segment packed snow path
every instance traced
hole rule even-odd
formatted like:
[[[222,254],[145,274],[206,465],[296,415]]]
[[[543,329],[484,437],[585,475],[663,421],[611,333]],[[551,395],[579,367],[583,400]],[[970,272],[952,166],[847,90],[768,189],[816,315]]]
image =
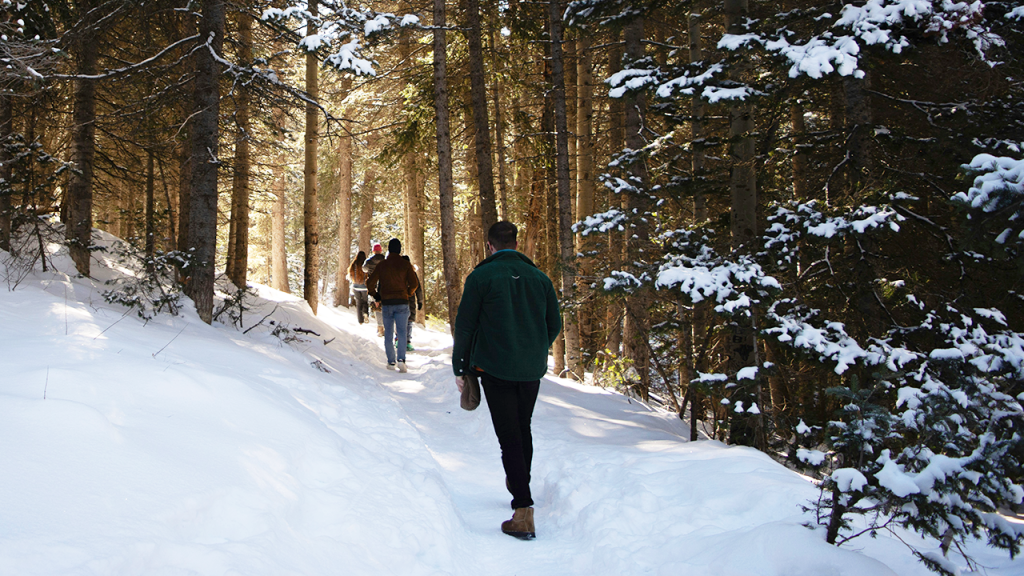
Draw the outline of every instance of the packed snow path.
[[[407,375],[384,370],[382,342],[372,325],[357,325],[351,311],[323,306],[315,318],[302,300],[262,287],[239,328],[223,324],[204,325],[189,307],[179,316],[161,315],[147,323],[99,297],[113,271],[97,266],[98,281],[38,270],[0,298],[0,573],[16,575],[470,575],[665,574],[788,576],[929,575],[898,540],[885,533],[838,548],[823,543],[823,533],[803,527],[811,518],[799,508],[818,496],[813,484],[757,451],[708,441],[687,443],[688,429],[676,418],[602,389],[546,378],[534,418],[535,448],[533,479],[538,539],[527,543],[502,535],[498,526],[511,515],[497,444],[485,404],[472,413],[461,410],[450,366],[450,336],[416,327]],[[1024,564],[975,548],[987,575],[1022,574]],[[56,257],[58,270],[71,271],[70,262]]]

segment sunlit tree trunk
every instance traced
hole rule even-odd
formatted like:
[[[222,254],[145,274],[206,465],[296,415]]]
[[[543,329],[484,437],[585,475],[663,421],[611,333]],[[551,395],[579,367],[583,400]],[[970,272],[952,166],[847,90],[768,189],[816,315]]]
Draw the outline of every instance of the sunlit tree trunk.
[[[337,196],[339,225],[339,243],[338,258],[333,305],[348,307],[350,287],[347,275],[347,268],[353,257],[352,250],[352,187],[353,177],[352,170],[353,156],[352,135],[351,131],[353,127],[349,117],[354,114],[353,106],[346,106],[343,110],[342,130],[338,137],[338,192]],[[342,100],[348,97],[351,90],[352,82],[350,75],[342,80]],[[356,252],[361,249],[365,251],[364,247],[358,246]]]
[[[495,69],[492,94],[493,94],[495,125],[495,144],[494,149],[498,167],[498,187],[500,199],[499,216],[500,220],[509,220],[511,212],[509,205],[507,177],[507,169],[505,145],[505,124],[501,105],[502,87],[500,80],[500,75],[496,72],[501,64],[495,32],[492,28],[490,35],[492,62]]]
[[[471,191],[476,187],[477,195],[469,200],[471,207],[467,212],[464,226],[468,233],[468,241],[469,267],[461,269],[467,277],[474,265],[486,258],[486,241],[483,226],[482,203],[479,192],[480,177],[479,167],[471,151],[467,149],[464,162],[467,173],[467,186]],[[467,110],[465,125],[467,134],[466,138],[471,141],[475,140],[476,126],[471,117],[471,111]]]
[[[286,293],[290,293],[287,262],[286,235],[286,179],[283,154],[279,156],[274,168],[274,182],[273,186],[274,200],[272,211],[271,265],[272,269],[271,286],[276,289]],[[283,113],[275,109],[275,122],[283,122]]]
[[[361,208],[359,230],[359,246],[365,246],[368,258],[372,256],[370,243],[374,241],[373,230],[373,221],[374,207],[377,191],[378,177],[374,162],[370,163],[364,171],[361,189]],[[374,132],[369,135],[367,143],[367,150],[371,155],[376,149],[379,138],[378,132]],[[387,238],[378,238],[380,242],[386,246]]]
[[[438,188],[440,211],[442,252],[450,328],[454,329],[461,293],[461,287],[455,243],[454,190],[452,171],[452,156],[450,136],[446,58],[447,50],[446,33],[445,0],[434,0],[433,9],[433,78],[435,117],[438,163]]]
[[[468,55],[469,60],[471,104],[475,131],[474,138],[479,191],[481,219],[480,226],[484,235],[497,220],[490,134],[484,66],[481,25],[479,7],[479,0],[466,0]]]
[[[564,54],[562,48],[562,9],[560,0],[550,0],[549,24],[550,28],[553,92],[553,107],[555,130],[555,145],[558,221],[559,256],[563,302],[568,305],[575,300],[575,277],[574,240],[571,228],[573,223],[569,160],[569,142],[565,82]],[[579,329],[575,309],[569,306],[563,306],[563,329],[566,367],[569,377],[582,381],[583,374],[580,363]]]
[[[315,103],[319,99],[318,76],[318,60],[315,53],[309,52],[305,58],[305,89],[308,96],[313,102],[307,102],[305,107],[304,170],[304,247],[303,296],[313,312],[317,313],[319,296],[318,211],[317,179],[319,130],[319,112]],[[309,12],[315,16],[318,12],[318,0],[308,0]],[[317,34],[317,24],[312,20],[307,22],[307,35]]]

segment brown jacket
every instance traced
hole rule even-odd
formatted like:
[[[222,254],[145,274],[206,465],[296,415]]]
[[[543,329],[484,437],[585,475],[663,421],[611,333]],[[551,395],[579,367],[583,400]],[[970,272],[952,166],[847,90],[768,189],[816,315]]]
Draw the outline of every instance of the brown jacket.
[[[414,295],[419,285],[419,280],[411,263],[403,259],[399,254],[389,253],[386,259],[378,264],[366,282],[369,295],[379,294],[374,298],[386,305],[408,304],[410,297]]]

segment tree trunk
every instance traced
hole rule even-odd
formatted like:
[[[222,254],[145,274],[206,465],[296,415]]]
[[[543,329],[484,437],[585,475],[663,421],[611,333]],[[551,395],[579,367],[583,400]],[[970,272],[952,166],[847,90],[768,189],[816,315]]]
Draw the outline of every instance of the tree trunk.
[[[730,106],[731,171],[730,178],[731,206],[731,227],[732,249],[735,254],[751,252],[756,237],[756,213],[757,205],[754,161],[756,142],[752,134],[755,129],[752,104],[741,102]],[[730,441],[737,444],[764,448],[763,433],[760,414],[751,414],[749,410],[754,402],[762,407],[760,400],[759,378],[752,383],[748,380],[737,382],[738,386],[733,395],[733,400],[743,401],[744,411],[740,413],[733,412],[730,417]],[[738,317],[730,323],[728,339],[728,371],[734,377],[741,368],[758,365],[753,318]],[[748,15],[748,0],[725,0],[725,27],[727,32],[734,34],[741,33],[740,22]],[[748,73],[749,65],[740,65],[733,71],[733,77],[738,81],[743,82]]]
[[[452,156],[450,136],[446,65],[445,0],[434,0],[433,9],[433,82],[438,163],[438,189],[440,209],[442,254],[447,297],[449,322],[450,328],[454,329],[461,293],[461,289],[455,245],[454,190],[452,171]]]
[[[372,221],[374,209],[374,197],[376,190],[376,173],[372,168],[368,168],[364,173],[361,197],[361,207],[359,223],[359,246],[365,246],[368,258],[372,255],[370,250],[373,239],[373,230]]]
[[[305,72],[305,90],[312,102],[307,102],[305,107],[304,208],[304,249],[303,296],[309,305],[313,313],[317,314],[319,295],[318,211],[317,179],[319,112],[315,103],[319,99],[318,80],[318,60],[314,52],[306,53]],[[310,19],[307,23],[307,35],[314,35],[318,32],[316,23]],[[318,0],[310,0],[308,3],[310,14],[318,14]]]
[[[808,152],[805,147],[806,127],[804,117],[804,106],[797,101],[790,105],[790,116],[793,134],[793,138],[792,175],[793,197],[800,200],[808,198]]]
[[[347,268],[353,257],[352,250],[352,184],[353,180],[352,167],[353,157],[352,134],[352,122],[347,118],[354,113],[353,107],[347,105],[342,112],[343,120],[338,146],[338,161],[339,169],[338,180],[339,246],[334,298],[333,303],[335,307],[341,306],[348,307],[350,287],[347,275]],[[351,76],[346,76],[342,81],[342,101],[349,96],[352,85]],[[356,251],[363,248],[359,246]]]
[[[192,128],[186,125],[182,132],[186,135],[178,151],[178,205],[179,209],[177,221],[177,251],[186,252],[188,248],[191,206],[191,195],[192,161],[191,154],[192,146]],[[186,110],[183,110],[182,118],[187,118],[189,114]]]
[[[491,146],[484,67],[481,26],[479,8],[479,0],[467,0],[467,32],[471,101],[475,131],[476,164],[478,176],[481,217],[481,227],[484,236],[497,219],[492,161],[491,156]]]
[[[250,97],[248,87],[242,84],[237,88],[235,118],[238,130],[235,152],[231,199],[230,238],[230,245],[227,274],[237,288],[244,289],[247,282],[250,219],[249,200],[251,163],[249,141],[250,129]],[[238,14],[238,60],[242,66],[250,66],[252,62],[252,23],[248,14],[241,10]]]
[[[578,96],[576,132],[578,141],[577,152],[577,179],[576,220],[581,220],[595,213],[595,184],[594,165],[595,149],[593,123],[593,67],[589,36],[581,33],[577,43],[577,68]],[[594,263],[589,254],[593,249],[591,238],[578,234],[576,238],[576,251],[586,255],[579,260],[579,275],[577,281],[581,294],[588,294]],[[580,331],[581,348],[593,353],[592,337],[594,332],[593,311],[593,299],[588,299],[585,306],[581,304],[578,316]]]
[[[412,209],[412,218],[415,222],[412,234],[413,240],[409,250],[413,263],[419,268],[419,279],[423,287],[425,297],[426,289],[425,282],[427,274],[426,269],[424,233],[425,210],[424,203],[426,184],[426,175],[423,166],[425,156],[421,153],[416,155],[416,201]],[[417,309],[416,322],[425,325],[426,319],[426,300],[422,309]]]
[[[694,97],[692,104],[691,139],[693,151],[691,164],[692,180],[694,184],[693,199],[693,224],[704,223],[708,217],[704,184],[705,153],[704,148],[705,133],[704,126],[704,102],[700,97]],[[707,371],[699,362],[707,353],[702,343],[708,331],[709,315],[708,302],[704,300],[693,305],[687,351],[687,362],[688,374],[684,377],[692,379],[697,371]],[[699,14],[691,14],[689,20],[689,60],[695,63],[703,60],[702,40]],[[690,391],[690,440],[695,442],[698,438],[696,422],[700,416],[699,407],[703,407],[703,395],[690,386],[687,378],[687,386]]]
[[[156,232],[155,223],[155,167],[154,154],[151,150],[147,152],[146,194],[145,205],[145,254],[150,258],[154,256],[155,252],[155,236]]]
[[[542,118],[543,141],[541,154],[545,186],[544,203],[544,237],[541,267],[550,277],[559,300],[562,301],[562,263],[560,255],[559,242],[560,231],[559,222],[558,174],[557,173],[558,161],[552,162],[557,150],[555,119],[555,103],[554,90],[548,89],[545,94]],[[564,326],[552,344],[553,366],[553,374],[562,377],[566,369]],[[553,76],[552,59],[548,58],[545,62],[544,77],[546,86],[553,87]],[[550,17],[547,23],[550,29]]]
[[[567,121],[565,79],[562,40],[561,1],[550,0],[549,5],[553,94],[553,106],[556,144],[555,148],[558,209],[558,229],[563,308],[563,333],[565,341],[566,365],[569,377],[582,381],[583,376],[580,361],[579,330],[574,306],[575,288],[574,238],[571,228],[573,224],[568,145],[569,138]]]
[[[476,198],[470,198],[471,209],[467,212],[465,228],[468,232],[468,242],[469,268],[464,270],[466,277],[471,271],[473,266],[487,257],[485,232],[483,226],[482,201],[479,194],[480,175],[478,164],[472,156],[471,151],[467,149],[464,164],[467,170],[467,186],[472,192],[473,186],[477,187],[477,193]],[[468,140],[475,140],[476,126],[470,116],[471,112],[467,110],[467,118],[465,123]]]
[[[617,299],[611,299],[608,303],[605,321],[607,329],[606,348],[614,355],[620,354],[622,339],[622,327],[624,316],[623,304]],[[621,152],[625,145],[624,116],[625,117],[622,99],[612,98],[609,103],[609,145],[613,155]],[[615,230],[609,232],[608,238],[609,248],[607,258],[610,269],[617,269],[622,261],[625,249],[624,236]],[[621,70],[623,53],[620,44],[615,42],[609,53],[609,74],[613,75]],[[625,206],[625,201],[610,188],[607,193],[607,199],[609,210]]]
[[[172,195],[168,183],[168,178],[163,159],[162,157],[156,157],[160,174],[160,179],[168,212],[166,236],[162,240],[163,251],[168,252],[175,250],[177,246],[177,238],[176,234],[178,218],[180,211],[178,204],[178,198],[177,194]]]
[[[516,92],[513,111],[511,115],[516,134],[513,139],[514,176],[513,183],[513,197],[524,199],[522,216],[510,210],[508,214],[509,219],[527,223],[530,217],[530,201],[533,182],[533,171],[530,139],[526,136],[530,131],[527,115],[522,113],[523,107],[520,94]],[[531,231],[527,225],[527,234]]]
[[[196,51],[195,101],[192,131],[190,218],[188,247],[193,251],[188,293],[195,303],[199,317],[206,323],[212,322],[213,303],[216,257],[217,193],[219,129],[219,79],[221,68],[218,59],[223,57],[223,47],[225,15],[224,0],[203,0],[199,31],[201,40],[208,43]]]
[[[403,155],[403,172],[405,188],[406,219],[405,226],[405,240],[404,245],[405,251],[410,257],[411,263],[415,266],[421,283],[424,277],[424,244],[422,194],[418,154],[415,148],[411,148]],[[423,314],[423,309],[417,311],[417,322]]]
[[[505,147],[504,119],[502,114],[501,99],[502,91],[499,74],[494,72],[493,93],[495,124],[495,154],[498,165],[498,180],[500,200],[499,218],[506,221],[510,219],[510,210],[507,189],[507,171]],[[490,36],[493,67],[496,71],[499,66],[500,62],[495,33],[492,28]]]
[[[96,80],[86,77],[96,73],[98,50],[96,34],[87,26],[74,44],[76,60],[76,71],[79,76],[74,83],[74,103],[72,137],[74,171],[70,174],[69,183],[70,217],[64,232],[69,245],[69,253],[80,275],[90,276],[90,249],[91,243],[95,140],[96,100]],[[93,6],[90,1],[81,6],[85,13]]]
[[[271,263],[271,287],[285,293],[290,293],[287,259],[285,218],[286,212],[286,184],[285,157],[282,151],[278,156],[273,167],[273,186],[274,202],[272,207]],[[285,115],[283,109],[275,108],[273,112],[273,121],[276,134],[283,134],[285,126]]]
[[[646,401],[649,397],[650,380],[648,335],[650,322],[648,308],[650,298],[646,288],[642,288],[626,299],[626,313],[623,332],[624,355],[631,361],[639,379],[637,384],[640,397]],[[641,219],[634,220],[625,240],[629,261],[639,261],[645,258],[644,253],[650,249],[649,228],[644,218],[649,209],[644,190],[639,193],[628,192],[628,214],[640,215]],[[636,152],[646,145],[641,131],[644,123],[645,103],[642,95],[635,94],[624,97],[626,146]],[[644,56],[643,40],[644,28],[644,17],[637,17],[624,28],[626,59],[630,62],[635,62]],[[645,161],[641,159],[630,166],[629,171],[632,178],[642,187],[646,187],[648,179]],[[639,270],[632,270],[638,276]]]
[[[536,262],[543,257],[538,248],[544,235],[542,222],[544,217],[544,199],[546,192],[543,171],[531,168],[529,172],[531,177],[529,192],[529,208],[526,218],[526,229],[523,252],[528,257]]]
[[[0,188],[0,250],[10,251],[11,247],[12,220],[10,195],[13,191],[10,187],[12,169],[10,163],[12,159],[10,154],[6,150],[6,145],[13,132],[13,104],[11,95],[0,95],[0,182],[5,182]]]
[[[846,122],[846,128],[849,134],[849,163],[847,189],[847,195],[854,195],[866,188],[870,188],[876,185],[874,173],[874,161],[870,141],[870,133],[872,122],[872,115],[867,91],[870,87],[870,76],[868,72],[863,79],[857,79],[850,76],[843,77],[842,82]]]
[[[365,246],[368,259],[371,255],[371,244],[374,240],[373,229],[373,219],[378,180],[375,163],[370,162],[364,171],[361,189],[361,207],[359,227],[359,240],[360,246]],[[374,131],[368,135],[365,157],[373,157],[376,153],[379,136],[378,132]],[[387,238],[378,239],[383,245],[386,253]]]

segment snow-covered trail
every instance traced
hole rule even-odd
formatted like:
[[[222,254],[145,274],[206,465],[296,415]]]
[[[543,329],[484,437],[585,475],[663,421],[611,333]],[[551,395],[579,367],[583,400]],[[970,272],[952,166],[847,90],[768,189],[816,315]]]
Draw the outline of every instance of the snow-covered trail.
[[[525,543],[501,534],[500,523],[511,515],[497,444],[485,405],[473,412],[461,411],[450,367],[450,336],[416,327],[407,375],[384,370],[383,344],[372,325],[357,325],[353,312],[322,305],[315,317],[302,299],[259,286],[241,328],[223,324],[205,325],[188,305],[179,316],[160,315],[147,323],[102,299],[103,281],[119,272],[101,253],[92,279],[76,277],[59,244],[52,245],[57,272],[36,270],[18,287],[0,294],[0,574],[55,576],[209,576],[444,575],[617,576],[638,574],[724,576],[923,576],[929,573],[898,540],[885,534],[840,548],[825,544],[821,532],[803,527],[810,517],[799,508],[819,494],[811,483],[756,450],[706,441],[690,443],[684,422],[608,391],[553,378],[544,379],[534,419],[535,450],[533,476],[538,538]],[[976,548],[989,576],[1021,575],[1023,563]]]
[[[615,393],[550,377],[543,381],[534,420],[535,447],[533,481],[538,539],[525,543],[501,534],[499,526],[511,513],[497,444],[485,404],[472,413],[461,410],[450,364],[450,336],[414,329],[415,352],[408,354],[408,375],[383,369],[383,343],[370,326],[358,327],[343,310],[320,310],[320,320],[361,336],[359,355],[373,378],[389,391],[418,432],[435,463],[460,523],[455,531],[469,553],[460,560],[459,574],[679,574],[697,570],[713,574],[887,574],[886,568],[868,558],[826,545],[799,524],[804,518],[795,503],[814,497],[817,490],[754,449],[726,447],[717,442],[688,443],[689,428],[672,414],[655,411]],[[808,554],[808,543],[821,545],[816,554]]]

